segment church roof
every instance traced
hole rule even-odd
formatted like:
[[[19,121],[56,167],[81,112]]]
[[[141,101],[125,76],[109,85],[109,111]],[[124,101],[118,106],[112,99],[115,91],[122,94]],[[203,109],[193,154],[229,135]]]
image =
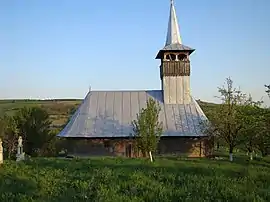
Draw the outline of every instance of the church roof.
[[[156,59],[158,59],[162,58],[162,54],[165,52],[170,51],[185,51],[189,52],[190,55],[194,50],[195,52],[195,49],[189,47],[181,44],[171,44],[164,47],[164,48],[159,51],[156,57]]]
[[[191,104],[164,104],[162,100],[163,94],[161,90],[152,90],[148,91],[90,91],[85,98],[67,125],[58,135],[58,137],[73,137],[96,138],[128,137],[129,137],[132,132],[131,122],[135,119],[141,108],[146,107],[146,102],[148,98],[152,98],[160,104],[161,110],[159,118],[163,125],[164,132],[161,136],[192,136],[196,137],[200,136],[204,136],[201,131],[199,124],[201,120],[205,120],[207,119],[203,112],[195,100],[193,98]]]
[[[187,46],[180,44],[171,44],[166,46],[161,50],[168,51],[172,50],[185,51],[193,51],[195,50]]]

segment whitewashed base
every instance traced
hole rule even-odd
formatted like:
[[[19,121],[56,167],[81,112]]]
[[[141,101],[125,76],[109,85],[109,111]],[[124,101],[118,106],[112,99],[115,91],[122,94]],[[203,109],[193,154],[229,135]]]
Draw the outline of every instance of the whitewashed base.
[[[22,161],[26,160],[25,159],[25,153],[21,153],[23,154],[17,154],[16,157],[17,159],[16,160],[17,162]]]
[[[229,156],[230,161],[233,161],[233,153],[230,153]]]

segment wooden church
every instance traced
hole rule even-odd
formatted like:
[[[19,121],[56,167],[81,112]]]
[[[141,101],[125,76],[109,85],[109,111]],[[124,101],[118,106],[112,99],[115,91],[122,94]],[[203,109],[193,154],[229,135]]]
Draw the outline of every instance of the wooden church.
[[[193,157],[204,157],[208,153],[206,136],[201,132],[200,122],[207,119],[205,115],[196,101],[191,95],[190,90],[190,56],[195,49],[189,47],[182,44],[176,13],[173,1],[171,0],[169,21],[166,42],[164,48],[159,51],[155,59],[161,60],[160,70],[161,90],[118,91],[89,91],[81,104],[67,125],[58,135],[58,137],[64,138],[66,143],[65,146],[69,153],[78,155],[97,156],[121,156],[134,157],[139,155],[134,146],[134,140],[131,136],[132,132],[131,122],[135,119],[141,108],[146,107],[146,101],[151,98],[158,102],[161,108],[161,112],[159,118],[163,125],[164,130],[159,143],[157,153],[162,155],[173,154],[181,154]]]

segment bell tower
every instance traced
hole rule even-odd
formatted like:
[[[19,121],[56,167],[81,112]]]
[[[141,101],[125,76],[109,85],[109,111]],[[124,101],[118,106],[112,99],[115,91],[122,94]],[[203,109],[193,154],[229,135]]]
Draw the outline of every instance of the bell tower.
[[[169,21],[168,24],[167,37],[165,47],[158,52],[156,59],[161,59],[160,71],[160,75],[161,83],[163,94],[163,100],[165,104],[188,104],[191,102],[190,87],[190,62],[189,57],[191,53],[196,50],[182,44],[182,42],[177,18],[173,0],[171,0]]]

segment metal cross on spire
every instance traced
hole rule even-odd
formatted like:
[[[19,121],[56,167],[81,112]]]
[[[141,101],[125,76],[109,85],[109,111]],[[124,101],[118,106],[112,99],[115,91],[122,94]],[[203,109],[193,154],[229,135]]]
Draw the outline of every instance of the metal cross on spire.
[[[178,22],[174,5],[174,0],[170,0],[171,4],[170,11],[169,21],[168,24],[167,37],[165,46],[173,44],[182,44],[182,42],[180,34]]]

